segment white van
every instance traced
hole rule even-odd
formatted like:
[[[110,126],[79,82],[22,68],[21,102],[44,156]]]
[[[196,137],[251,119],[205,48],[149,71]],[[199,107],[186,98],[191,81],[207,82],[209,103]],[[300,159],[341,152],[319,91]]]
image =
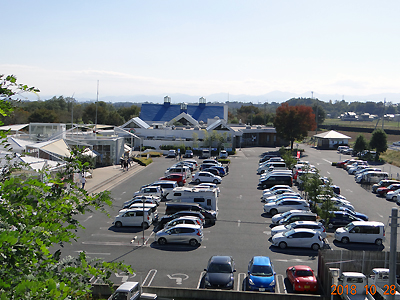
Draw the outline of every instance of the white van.
[[[365,172],[367,173],[363,174],[361,182],[363,183],[374,184],[384,179],[387,179],[389,176],[387,172],[371,171],[369,172]]]
[[[147,228],[152,224],[153,220],[151,208],[142,208],[124,209],[120,211],[118,216],[116,216],[114,222],[112,223],[115,227],[132,226],[138,226]]]
[[[383,222],[367,221],[354,221],[343,227],[336,229],[335,234],[335,239],[345,244],[350,242],[373,243],[380,245],[385,241],[385,230]]]
[[[170,200],[172,202],[177,202],[196,203],[208,210],[213,210],[218,213],[218,193],[217,189],[213,188],[197,188],[181,187],[177,187],[168,195],[167,200]]]
[[[146,203],[135,203],[130,205],[129,209],[142,209],[143,211],[143,206],[145,209],[149,209],[151,211],[152,223],[157,222],[157,221],[159,217],[156,204]]]

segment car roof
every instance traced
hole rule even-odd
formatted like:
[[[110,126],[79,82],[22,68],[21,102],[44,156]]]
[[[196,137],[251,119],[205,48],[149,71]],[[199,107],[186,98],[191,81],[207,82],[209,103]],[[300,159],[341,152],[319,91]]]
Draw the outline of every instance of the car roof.
[[[118,287],[116,291],[121,292],[129,292],[133,288],[139,285],[139,282],[126,282],[124,283]]]
[[[198,225],[190,224],[178,224],[172,227],[168,228],[168,230],[176,228],[189,228],[196,229],[200,229],[202,228]]]
[[[296,232],[304,232],[315,233],[313,234],[318,233],[312,229],[304,228],[295,228],[297,229],[292,229]]]
[[[356,226],[364,225],[375,226],[383,226],[385,225],[381,222],[375,221],[353,221],[352,224]]]
[[[231,256],[213,256],[210,258],[210,262],[217,263],[229,263],[233,260]]]
[[[269,257],[265,256],[254,256],[253,259],[253,264],[256,265],[271,265],[271,261]]]
[[[155,185],[153,186],[157,185],[166,184],[170,183],[168,184],[172,184],[176,185],[177,184],[176,181],[164,180],[160,180],[162,181],[157,181],[152,183],[151,185]],[[171,175],[173,174],[168,174]],[[179,175],[181,175],[180,173]]]
[[[312,270],[312,268],[306,265],[294,265],[296,266],[292,266],[291,268],[295,268],[297,270],[295,271],[300,270]]]
[[[323,225],[319,222],[315,221],[297,221],[292,224],[307,225]]]

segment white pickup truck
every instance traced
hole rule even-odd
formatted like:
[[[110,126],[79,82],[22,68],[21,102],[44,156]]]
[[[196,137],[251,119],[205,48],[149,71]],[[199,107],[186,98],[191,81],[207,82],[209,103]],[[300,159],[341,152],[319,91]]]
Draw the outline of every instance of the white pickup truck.
[[[368,277],[368,285],[370,292],[375,294],[376,293],[380,295],[383,299],[388,299],[390,294],[394,295],[394,299],[396,300],[400,300],[400,294],[396,282],[393,288],[390,287],[389,282],[389,269],[383,268],[374,268],[371,272]]]
[[[334,290],[331,291],[333,295],[338,295],[344,300],[374,300],[374,298],[368,291],[368,294],[366,288],[367,282],[367,278],[364,274],[356,272],[343,272],[338,279],[337,285],[334,285]]]

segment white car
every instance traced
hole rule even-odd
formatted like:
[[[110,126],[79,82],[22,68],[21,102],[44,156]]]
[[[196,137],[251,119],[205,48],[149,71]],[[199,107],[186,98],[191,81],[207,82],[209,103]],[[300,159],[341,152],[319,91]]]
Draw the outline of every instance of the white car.
[[[313,250],[318,250],[324,247],[324,243],[320,233],[310,229],[303,228],[301,229],[293,229],[289,231],[275,234],[271,239],[272,244],[282,249],[289,247],[295,247],[310,248]]]
[[[293,213],[301,212],[305,210],[290,210],[283,213],[279,213],[275,215],[271,218],[272,224],[279,224],[279,221],[284,219],[288,216]]]
[[[288,192],[294,192],[292,188],[290,187],[286,187],[284,188],[276,189],[272,191],[267,191],[263,192],[261,199],[262,198],[266,198],[270,196],[282,194]]]
[[[271,231],[271,236],[273,236],[281,232],[283,233],[289,231],[293,229],[306,228],[319,232],[322,238],[326,238],[326,232],[325,228],[322,223],[313,221],[298,221],[285,225],[281,225],[274,227]]]
[[[264,212],[273,215],[284,212],[294,209],[305,210],[309,210],[309,205],[306,200],[302,199],[298,199],[289,198],[281,200],[280,200],[276,202],[270,202],[265,204],[264,207]]]
[[[400,189],[397,190],[388,192],[386,195],[386,200],[389,200],[399,202],[397,201],[400,197],[399,198]]]
[[[179,224],[188,224],[200,226],[201,229],[203,229],[203,222],[198,217],[190,216],[182,216],[171,221],[164,225],[164,229],[167,229],[175,226]]]
[[[286,185],[276,185],[268,189],[264,189],[263,192],[263,194],[266,194],[271,193],[277,190],[282,189],[293,189],[290,186]]]
[[[220,154],[220,158],[223,159],[228,157],[228,154],[226,150],[221,150]]]
[[[141,189],[141,190],[134,193],[133,197],[142,196],[155,196],[161,198],[163,194],[162,188],[158,186],[149,186]]]
[[[193,181],[198,184],[204,182],[210,182],[215,184],[220,183],[222,182],[222,178],[209,172],[201,171],[196,173],[195,173],[192,178],[192,182]]]
[[[269,202],[271,200],[276,199],[282,196],[292,196],[298,198],[302,198],[302,196],[300,194],[293,191],[285,191],[276,195],[272,195],[265,197],[264,196],[261,198],[263,202]]]

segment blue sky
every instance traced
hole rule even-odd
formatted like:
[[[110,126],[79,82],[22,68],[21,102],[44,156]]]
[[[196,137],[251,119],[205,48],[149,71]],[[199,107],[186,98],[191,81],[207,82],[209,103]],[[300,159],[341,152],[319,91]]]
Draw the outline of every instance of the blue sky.
[[[178,93],[203,96],[215,93],[261,95],[274,91],[297,93],[312,91],[317,94],[362,95],[400,93],[400,23],[399,19],[400,1],[267,1],[217,1],[174,1],[36,1],[19,0],[2,2],[2,46],[0,50],[0,74],[15,74],[20,82],[40,89],[42,95],[59,95],[96,98],[97,79],[100,83],[99,96],[153,95]],[[387,101],[400,102],[400,98]]]

